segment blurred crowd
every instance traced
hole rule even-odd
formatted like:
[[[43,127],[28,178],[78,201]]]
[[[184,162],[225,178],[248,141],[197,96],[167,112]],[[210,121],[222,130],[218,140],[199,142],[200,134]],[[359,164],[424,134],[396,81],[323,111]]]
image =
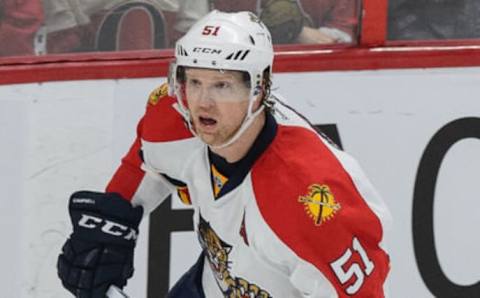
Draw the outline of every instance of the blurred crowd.
[[[388,38],[392,40],[431,40],[454,39],[468,39],[480,37],[480,0],[389,0],[389,15]]]
[[[213,9],[224,11],[234,11],[247,10],[256,13],[271,31],[275,44],[316,44],[355,43],[359,33],[359,19],[361,15],[361,0],[244,0],[240,1],[226,0],[132,0],[0,0],[0,56],[37,55],[60,53],[131,50],[171,48],[179,37],[183,35],[194,22]],[[389,0],[388,40],[464,39],[480,37],[480,0]]]
[[[0,56],[23,55],[33,53],[33,40],[36,33],[42,25],[44,18],[41,2],[32,0],[26,1],[4,0],[0,0]]]
[[[244,0],[240,1],[226,0],[146,0],[132,1],[122,0],[118,1],[102,0],[0,0],[0,56],[35,55],[62,53],[167,48],[172,47],[177,39],[197,20],[211,10],[232,11],[248,10],[256,13],[269,28],[275,43],[280,44],[296,43],[323,44],[355,42],[358,32],[361,0]]]

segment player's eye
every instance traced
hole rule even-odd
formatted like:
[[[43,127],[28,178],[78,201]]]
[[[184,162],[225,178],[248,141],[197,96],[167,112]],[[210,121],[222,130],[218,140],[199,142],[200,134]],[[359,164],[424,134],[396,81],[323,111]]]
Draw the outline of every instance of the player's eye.
[[[231,84],[228,82],[224,81],[220,81],[215,84],[215,87],[219,89],[225,89],[230,88]]]
[[[195,87],[197,87],[201,85],[201,82],[197,79],[189,79],[188,82],[189,85]]]

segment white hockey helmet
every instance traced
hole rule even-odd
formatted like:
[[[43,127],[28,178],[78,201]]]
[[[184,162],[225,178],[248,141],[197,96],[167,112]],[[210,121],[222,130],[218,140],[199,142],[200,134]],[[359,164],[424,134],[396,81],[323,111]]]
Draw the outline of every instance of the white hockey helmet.
[[[253,12],[245,12],[226,13],[214,10],[195,23],[185,35],[177,41],[175,51],[175,61],[171,66],[169,77],[171,91],[176,95],[179,105],[177,109],[191,126],[191,120],[188,110],[182,102],[182,92],[177,80],[177,68],[182,67],[192,67],[223,70],[234,70],[246,72],[250,75],[250,101],[248,111],[243,123],[236,135],[225,144],[216,147],[224,147],[234,142],[251,123],[256,116],[261,113],[263,107],[256,111],[252,111],[253,104],[262,87],[263,76],[265,71],[269,72],[269,78],[271,72],[274,54],[270,32]]]

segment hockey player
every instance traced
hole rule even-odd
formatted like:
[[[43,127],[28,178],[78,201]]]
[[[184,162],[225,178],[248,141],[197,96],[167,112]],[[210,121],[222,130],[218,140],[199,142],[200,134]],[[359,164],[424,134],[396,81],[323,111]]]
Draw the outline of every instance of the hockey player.
[[[65,244],[58,262],[58,273],[65,287],[79,297],[102,297],[110,285],[123,287],[133,271],[133,252],[142,209],[148,214],[172,191],[178,191],[178,197],[186,204],[193,205],[195,230],[203,251],[197,262],[169,292],[168,297],[384,297],[383,287],[389,270],[389,257],[381,246],[384,235],[383,221],[388,217],[388,211],[354,160],[316,132],[304,119],[270,92],[273,51],[269,32],[254,14],[249,12],[227,13],[213,11],[199,21],[176,44],[175,61],[171,69],[169,86],[163,85],[150,95],[145,114],[138,125],[136,140],[108,185],[105,193],[83,191],[72,194],[69,205],[74,231]]]

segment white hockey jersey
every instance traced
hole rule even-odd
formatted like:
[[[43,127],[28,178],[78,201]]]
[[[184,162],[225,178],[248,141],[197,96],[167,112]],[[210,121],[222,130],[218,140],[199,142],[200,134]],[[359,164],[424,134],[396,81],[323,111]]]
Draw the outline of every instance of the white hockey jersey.
[[[223,163],[220,158],[208,150],[207,146],[189,132],[181,116],[174,109],[175,99],[166,95],[166,86],[162,86],[151,94],[145,115],[139,123],[137,139],[107,187],[107,191],[117,192],[148,210],[155,208],[166,195],[177,190],[182,201],[193,206],[195,229],[206,256],[202,284],[206,297],[369,297],[384,297],[384,283],[389,271],[389,257],[381,246],[384,234],[384,221],[390,217],[387,209],[355,161],[317,133],[303,118],[278,100],[270,113],[264,127],[247,156],[233,166]],[[176,189],[164,178],[177,183]],[[138,153],[141,149],[143,159]]]

